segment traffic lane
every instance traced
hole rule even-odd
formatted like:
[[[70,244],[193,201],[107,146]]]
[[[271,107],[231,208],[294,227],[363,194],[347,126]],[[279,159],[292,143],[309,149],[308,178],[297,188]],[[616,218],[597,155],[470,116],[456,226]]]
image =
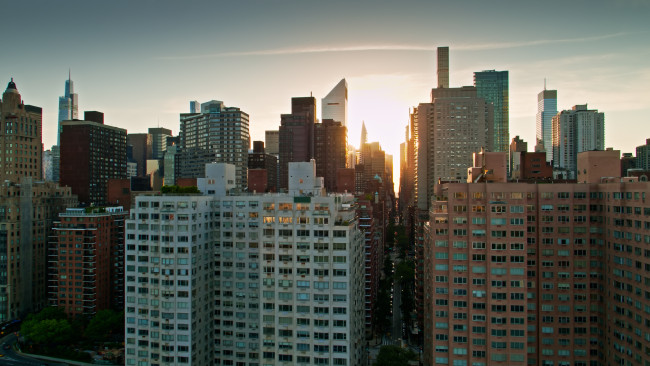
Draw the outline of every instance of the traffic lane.
[[[14,334],[10,334],[0,339],[0,354],[2,354],[2,357],[0,357],[0,365],[4,365],[13,366],[17,365],[30,366],[42,366],[61,365],[61,364],[45,362],[40,360],[25,356],[20,354],[15,351],[14,346],[17,340],[17,338]]]

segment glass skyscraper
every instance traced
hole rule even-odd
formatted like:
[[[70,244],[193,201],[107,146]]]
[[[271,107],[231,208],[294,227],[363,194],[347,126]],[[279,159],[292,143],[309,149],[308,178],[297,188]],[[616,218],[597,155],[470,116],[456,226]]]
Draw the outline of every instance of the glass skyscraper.
[[[553,156],[552,133],[552,118],[558,113],[557,108],[557,90],[546,90],[546,89],[538,94],[538,111],[536,117],[536,136],[537,142],[541,141],[544,147],[546,154],[546,161],[551,163]]]
[[[509,152],[509,80],[508,71],[503,71],[487,70],[480,72],[474,72],[474,82],[477,92],[477,97],[484,98],[487,103],[493,104],[494,108],[494,117],[493,136],[488,138],[488,150],[494,152]]]

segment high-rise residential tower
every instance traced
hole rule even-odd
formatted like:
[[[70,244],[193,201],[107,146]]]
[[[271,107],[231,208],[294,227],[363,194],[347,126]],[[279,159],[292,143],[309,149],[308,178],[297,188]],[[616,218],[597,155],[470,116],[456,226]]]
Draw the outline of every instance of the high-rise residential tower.
[[[69,316],[91,316],[102,310],[109,309],[120,311],[124,308],[124,221],[128,214],[122,207],[95,207],[91,208],[70,208],[59,214],[59,218],[54,222],[48,245],[48,293],[49,305],[59,307]],[[69,235],[72,231],[76,235]]]
[[[316,169],[313,162],[291,163],[289,194],[225,194],[222,189],[232,173],[215,176],[206,171],[206,178],[199,178],[198,187],[214,190],[215,194],[199,196],[139,196],[126,226],[125,364],[152,363],[207,365],[362,365],[365,344],[363,337],[364,255],[363,236],[356,218],[356,202],[352,195],[325,195],[322,189],[322,179],[314,177]],[[142,256],[159,259],[144,264]]]
[[[553,159],[553,136],[552,119],[558,113],[557,108],[557,90],[546,90],[546,89],[538,94],[538,109],[536,117],[536,139],[543,144],[546,154],[546,161],[550,163]]]
[[[0,182],[7,180],[18,183],[22,177],[30,177],[34,180],[42,180],[43,173],[42,168],[42,156],[43,152],[42,139],[42,108],[30,105],[25,105],[12,78],[3,94],[0,103]]]
[[[236,166],[236,183],[239,188],[247,187],[248,150],[250,146],[249,123],[249,115],[236,107],[226,107],[222,101],[213,100],[202,104],[200,113],[181,113],[180,118],[180,143],[181,155],[186,151],[202,151],[213,156],[212,161],[232,164]]]
[[[478,152],[489,144],[489,139],[493,126],[493,105],[477,95],[477,88],[467,86],[459,88],[441,88],[433,89],[431,93],[432,103],[421,103],[417,109],[418,132],[417,181],[417,191],[418,207],[424,210],[428,208],[433,191],[433,187],[439,180],[446,181],[465,181],[467,177],[467,169],[472,163],[472,153]]]
[[[595,150],[604,150],[605,142],[604,126],[605,122],[604,113],[588,109],[586,104],[582,105],[576,105],[570,110],[564,110],[552,118],[553,136],[553,170],[567,179],[577,179],[577,155],[581,152]]]
[[[80,203],[87,205],[106,205],[108,182],[109,178],[126,179],[127,169],[126,153],[127,147],[127,130],[104,124],[103,113],[86,111],[83,120],[63,121],[61,137],[61,162],[60,179],[61,185],[72,187],[72,193],[78,195]]]
[[[488,138],[486,149],[491,152],[509,152],[509,76],[508,71],[504,71],[486,70],[488,71],[474,72],[474,84],[476,88],[477,97],[485,99],[486,102],[493,105],[493,123],[492,132]]]
[[[348,107],[348,87],[346,79],[341,79],[341,81],[328,93],[326,97],[321,100],[322,115],[321,120],[330,119],[341,122],[344,127],[347,127]]]
[[[636,156],[635,167],[641,169],[646,170],[650,170],[650,139],[646,139],[645,145],[641,145],[636,147]]]

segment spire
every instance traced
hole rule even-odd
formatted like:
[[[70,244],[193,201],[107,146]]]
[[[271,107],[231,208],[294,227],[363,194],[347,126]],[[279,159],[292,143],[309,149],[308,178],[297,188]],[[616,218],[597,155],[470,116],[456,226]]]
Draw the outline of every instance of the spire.
[[[360,142],[361,144],[359,148],[362,149],[364,144],[368,143],[367,142],[367,132],[365,124],[365,121],[362,121],[361,140]]]
[[[8,90],[6,91],[12,90],[16,90],[17,92],[17,88],[16,85],[13,80],[13,76],[8,84],[6,89]]]

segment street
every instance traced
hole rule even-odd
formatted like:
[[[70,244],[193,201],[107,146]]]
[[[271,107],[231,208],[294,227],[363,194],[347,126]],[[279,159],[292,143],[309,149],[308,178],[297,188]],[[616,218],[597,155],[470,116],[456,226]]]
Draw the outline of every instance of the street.
[[[16,342],[16,337],[14,334],[10,334],[0,339],[0,354],[2,355],[0,358],[0,365],[42,366],[48,366],[53,364],[44,362],[33,358],[23,356],[17,353],[14,349],[14,345]]]

